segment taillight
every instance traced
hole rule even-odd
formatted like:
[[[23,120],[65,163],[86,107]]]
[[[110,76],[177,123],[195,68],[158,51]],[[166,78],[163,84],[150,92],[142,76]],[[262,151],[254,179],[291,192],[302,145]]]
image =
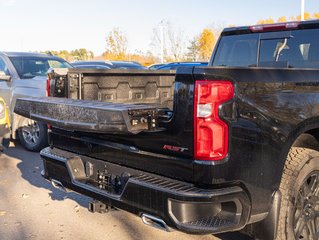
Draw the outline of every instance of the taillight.
[[[51,88],[50,83],[50,79],[49,77],[46,81],[46,96],[49,97],[50,95]]]
[[[234,87],[232,82],[226,81],[214,81],[200,80],[195,82],[194,121],[194,157],[198,160],[217,161],[225,158],[228,152],[228,124],[219,118],[219,108],[221,104],[231,100],[234,96]]]
[[[250,29],[253,32],[263,32],[276,31],[285,30],[294,29],[298,29],[300,25],[300,22],[290,22],[286,23],[282,23],[272,24],[259,25],[251,26]]]

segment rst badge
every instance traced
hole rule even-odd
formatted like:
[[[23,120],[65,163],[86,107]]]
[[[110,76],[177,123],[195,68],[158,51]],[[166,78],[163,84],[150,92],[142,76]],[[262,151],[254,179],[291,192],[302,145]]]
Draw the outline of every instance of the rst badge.
[[[168,145],[164,145],[163,148],[164,150],[168,150],[176,152],[184,152],[188,150],[188,148],[179,147],[175,146]]]

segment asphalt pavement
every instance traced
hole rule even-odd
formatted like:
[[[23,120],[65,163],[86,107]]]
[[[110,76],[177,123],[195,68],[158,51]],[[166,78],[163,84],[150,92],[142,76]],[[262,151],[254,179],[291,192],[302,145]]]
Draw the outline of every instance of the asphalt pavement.
[[[0,156],[0,240],[23,240],[27,239],[38,240],[106,240],[124,240],[128,239],[141,240],[155,240],[159,239],[172,240],[189,240],[193,239],[206,240],[215,240],[219,239],[226,240],[246,240],[247,238],[236,233],[223,235],[216,237],[207,235],[203,236],[188,235],[177,231],[167,232],[150,227],[143,224],[140,218],[129,213],[117,210],[104,214],[94,213],[90,213],[87,209],[88,204],[91,199],[76,193],[65,193],[52,187],[50,183],[46,181],[41,177],[42,163],[38,153],[29,152],[25,150],[18,144],[11,143],[10,147],[3,152]]]

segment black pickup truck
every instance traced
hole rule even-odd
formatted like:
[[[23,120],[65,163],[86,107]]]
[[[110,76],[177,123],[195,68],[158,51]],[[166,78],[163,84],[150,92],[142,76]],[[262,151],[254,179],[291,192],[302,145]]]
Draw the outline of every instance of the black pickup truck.
[[[49,74],[51,98],[18,99],[15,111],[23,116],[48,123],[50,146],[40,152],[44,163],[43,176],[58,187],[75,191],[94,198],[88,209],[94,212],[105,212],[111,207],[122,209],[140,216],[146,224],[166,230],[176,229],[190,234],[212,234],[240,230],[259,239],[318,239],[319,232],[319,26],[319,21],[307,21],[224,29],[207,67],[181,68],[176,71],[144,71],[79,69],[57,70]]]

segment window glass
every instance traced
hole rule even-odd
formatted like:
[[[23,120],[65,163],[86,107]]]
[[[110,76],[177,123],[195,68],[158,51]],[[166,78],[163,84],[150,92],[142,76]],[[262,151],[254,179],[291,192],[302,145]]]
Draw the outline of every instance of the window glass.
[[[260,55],[259,66],[264,67],[278,67],[301,68],[319,68],[319,29],[309,29],[307,30],[296,30],[291,32],[291,37],[287,38],[266,40],[261,40],[260,45]]]
[[[33,78],[37,76],[46,76],[49,69],[52,68],[56,67],[61,68],[71,68],[72,66],[68,63],[65,61],[61,59],[55,59],[43,57],[9,57],[12,62],[20,78],[24,79],[29,78]]]
[[[281,66],[287,65],[287,52],[289,51],[289,47],[287,44],[287,39],[272,39],[270,40],[261,40],[260,47],[259,66],[269,67],[273,67],[278,66],[281,64]]]
[[[1,57],[0,59],[0,71],[6,72],[4,73],[7,75],[9,75],[9,71],[7,66],[3,59]]]
[[[259,34],[244,34],[242,35],[238,35],[226,36],[222,37],[217,49],[217,51],[213,62],[213,66],[220,66],[241,67],[251,67],[256,66],[257,62],[257,50]]]
[[[50,68],[68,68],[69,66],[70,65],[66,62],[55,60],[48,60],[48,64]]]

